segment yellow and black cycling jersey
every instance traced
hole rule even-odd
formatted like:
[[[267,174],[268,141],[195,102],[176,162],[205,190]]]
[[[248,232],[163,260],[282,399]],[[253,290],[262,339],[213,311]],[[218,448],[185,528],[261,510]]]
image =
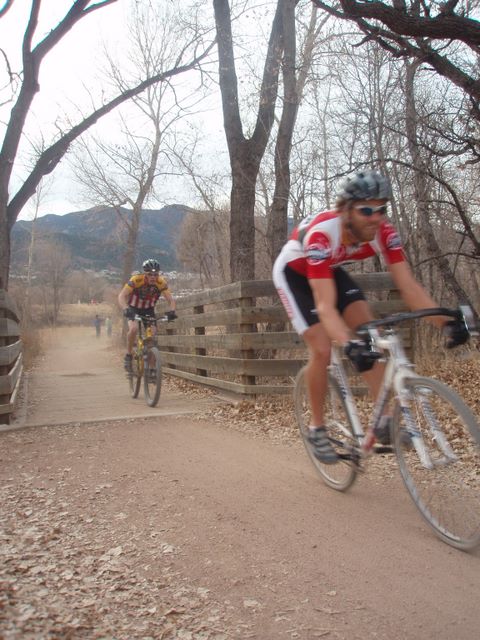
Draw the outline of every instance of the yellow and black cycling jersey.
[[[166,293],[170,295],[167,282],[162,276],[157,276],[156,281],[152,284],[147,282],[146,274],[133,274],[123,288],[129,292],[128,305],[140,309],[148,309],[153,308],[161,295]]]

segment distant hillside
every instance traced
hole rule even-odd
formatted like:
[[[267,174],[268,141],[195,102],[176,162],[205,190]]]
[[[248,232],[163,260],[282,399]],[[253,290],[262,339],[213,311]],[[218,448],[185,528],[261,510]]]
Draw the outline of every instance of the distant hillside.
[[[70,248],[74,268],[85,269],[119,271],[122,265],[126,233],[124,227],[114,209],[97,207],[89,210],[70,213],[62,216],[50,214],[39,218],[36,223],[37,237],[63,243]],[[182,205],[170,205],[158,210],[146,210],[142,213],[137,252],[136,267],[146,257],[158,257],[164,271],[179,270],[180,266],[176,259],[176,241],[185,215],[190,209]],[[24,271],[27,260],[32,222],[20,220],[14,225],[12,233],[12,271],[18,274]],[[122,208],[124,215],[131,216],[131,211]]]

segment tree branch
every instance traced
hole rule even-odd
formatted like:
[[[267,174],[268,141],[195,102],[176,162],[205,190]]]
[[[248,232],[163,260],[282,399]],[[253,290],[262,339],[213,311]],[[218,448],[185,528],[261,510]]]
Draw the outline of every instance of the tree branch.
[[[446,13],[442,12],[433,17],[417,15],[408,9],[404,4],[402,9],[398,3],[393,7],[377,1],[361,2],[357,0],[339,0],[345,16],[351,19],[361,18],[379,20],[395,33],[410,37],[423,37],[444,40],[459,40],[472,47],[480,47],[480,27],[478,21],[451,13],[457,2],[450,2]],[[320,0],[311,0],[320,8],[329,11],[330,5]]]
[[[124,102],[137,95],[152,85],[166,80],[171,77],[185,72],[194,68],[209,54],[215,43],[213,41],[202,53],[187,64],[153,76],[145,80],[135,87],[124,92],[92,113],[80,123],[75,126],[41,154],[32,171],[16,194],[9,203],[7,209],[8,225],[10,230],[17,218],[20,211],[34,192],[42,177],[52,171],[64,156],[71,143],[102,117]]]
[[[4,6],[0,8],[0,18],[4,16],[12,6],[14,1],[15,0],[5,0]]]

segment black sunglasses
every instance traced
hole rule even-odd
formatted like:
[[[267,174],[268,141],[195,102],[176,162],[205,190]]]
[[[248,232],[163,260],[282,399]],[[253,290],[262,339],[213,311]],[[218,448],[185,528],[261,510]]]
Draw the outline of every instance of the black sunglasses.
[[[384,216],[387,212],[387,205],[382,205],[374,207],[359,205],[354,205],[355,210],[359,212],[362,216],[366,217],[370,217],[377,212]]]

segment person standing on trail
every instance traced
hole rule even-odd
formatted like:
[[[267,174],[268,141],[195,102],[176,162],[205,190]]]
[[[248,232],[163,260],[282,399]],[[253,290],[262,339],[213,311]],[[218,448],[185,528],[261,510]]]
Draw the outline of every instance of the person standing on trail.
[[[143,273],[134,273],[122,289],[118,297],[118,303],[128,321],[127,344],[127,352],[124,359],[124,367],[128,374],[132,372],[132,354],[137,332],[137,325],[134,319],[137,314],[143,317],[155,317],[155,305],[162,294],[170,306],[170,310],[165,313],[170,322],[176,318],[176,304],[165,278],[160,275],[160,263],[154,259],[148,259],[143,262]]]
[[[95,317],[94,321],[94,325],[96,330],[96,337],[99,338],[101,334],[101,328],[102,320],[99,316],[98,313]]]
[[[392,196],[391,183],[385,175],[373,170],[348,176],[340,187],[335,208],[305,218],[294,230],[278,256],[273,268],[273,280],[280,298],[295,329],[305,340],[309,353],[306,375],[312,418],[308,438],[315,456],[324,464],[333,464],[339,459],[324,425],[324,401],[327,390],[327,368],[330,363],[331,342],[340,344],[358,372],[362,373],[374,397],[378,394],[383,374],[383,365],[376,363],[379,354],[372,353],[370,346],[356,337],[355,331],[358,326],[373,319],[372,313],[360,288],[351,276],[340,265],[348,261],[364,260],[377,254],[383,255],[393,280],[407,306],[412,310],[439,306],[414,277],[406,261],[399,235],[387,219],[388,203]],[[429,321],[443,331],[448,349],[465,343],[470,335],[463,322],[438,315]],[[385,414],[375,434],[376,439],[383,444],[389,444],[391,417]]]

